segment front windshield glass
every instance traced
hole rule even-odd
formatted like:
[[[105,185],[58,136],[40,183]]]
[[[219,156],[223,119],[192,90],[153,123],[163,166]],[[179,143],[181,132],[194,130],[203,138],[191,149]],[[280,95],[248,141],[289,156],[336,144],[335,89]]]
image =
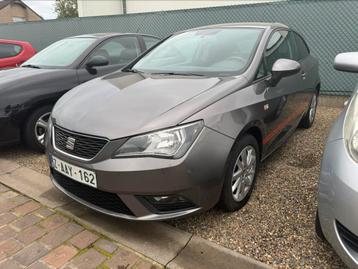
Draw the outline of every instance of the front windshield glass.
[[[22,67],[28,65],[42,67],[40,66],[53,67],[59,67],[59,68],[68,66],[72,64],[89,46],[95,42],[95,38],[67,38],[62,40],[61,40],[54,43],[44,49],[24,63],[23,63]]]
[[[132,68],[134,70],[147,73],[173,73],[188,74],[211,75],[221,76],[230,75],[237,75],[244,71],[250,62],[261,36],[263,29],[255,28],[217,28],[213,29],[204,29],[181,33],[171,37],[155,48],[135,64]]]

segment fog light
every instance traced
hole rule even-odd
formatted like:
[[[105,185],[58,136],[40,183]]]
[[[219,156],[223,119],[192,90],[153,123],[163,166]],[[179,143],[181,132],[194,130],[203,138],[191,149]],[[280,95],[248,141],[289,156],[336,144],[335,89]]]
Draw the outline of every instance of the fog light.
[[[165,195],[161,196],[143,196],[144,200],[148,203],[157,211],[160,211],[156,213],[166,213],[174,211],[184,210],[192,208],[196,207],[195,206],[192,202],[182,196],[178,195]]]

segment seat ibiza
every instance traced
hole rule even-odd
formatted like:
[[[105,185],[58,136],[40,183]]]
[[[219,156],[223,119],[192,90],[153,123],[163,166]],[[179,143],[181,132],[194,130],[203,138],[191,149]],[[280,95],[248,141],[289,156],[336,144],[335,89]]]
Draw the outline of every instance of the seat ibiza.
[[[318,213],[316,219],[316,231],[320,237],[327,240],[346,264],[351,268],[358,268],[358,215],[356,207],[358,200],[358,184],[357,180],[358,170],[358,88],[357,87],[344,110],[332,128],[326,146],[322,162],[321,168],[318,199]],[[335,60],[335,68],[341,71],[354,73],[358,73],[358,52],[338,54]]]
[[[51,170],[51,176],[55,186],[72,198],[98,211],[122,218],[140,220],[156,220],[174,218],[209,209],[219,203],[227,211],[239,210],[248,201],[254,185],[259,163],[285,142],[299,124],[307,129],[314,121],[320,85],[317,60],[311,56],[306,43],[298,33],[281,24],[258,24],[230,24],[204,27],[173,34],[119,71],[84,84],[67,93],[57,102],[51,116],[47,144],[47,152]]]

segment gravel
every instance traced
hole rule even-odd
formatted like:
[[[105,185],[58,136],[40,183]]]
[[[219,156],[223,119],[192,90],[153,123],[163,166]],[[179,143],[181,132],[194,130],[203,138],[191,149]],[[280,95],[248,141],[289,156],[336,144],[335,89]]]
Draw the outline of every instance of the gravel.
[[[315,125],[309,130],[297,130],[285,145],[279,149],[262,164],[257,180],[255,189],[248,204],[242,210],[232,213],[225,213],[216,208],[202,214],[169,222],[174,226],[190,232],[278,268],[346,268],[329,245],[321,241],[316,237],[314,229],[314,221],[316,209],[316,198],[320,161],[324,147],[324,143],[331,125],[340,112],[340,108],[320,106],[318,112]],[[45,156],[40,154],[36,154],[19,146],[0,149],[0,157],[14,161],[45,174],[49,173]]]

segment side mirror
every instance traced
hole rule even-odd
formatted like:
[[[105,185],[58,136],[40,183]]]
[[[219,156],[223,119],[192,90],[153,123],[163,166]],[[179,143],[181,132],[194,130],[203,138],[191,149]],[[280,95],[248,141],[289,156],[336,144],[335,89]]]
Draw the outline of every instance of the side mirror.
[[[272,86],[276,86],[280,80],[284,77],[287,77],[298,73],[301,69],[301,64],[296,61],[288,59],[278,59],[274,64],[272,68],[272,77],[269,82],[271,87]]]
[[[106,57],[98,55],[91,58],[86,64],[86,68],[89,69],[93,69],[95,67],[101,66],[105,66],[109,64],[109,60]]]
[[[334,68],[339,71],[349,72],[354,73],[358,73],[358,52],[349,52],[347,53],[343,53],[339,54],[335,57],[334,64]]]

